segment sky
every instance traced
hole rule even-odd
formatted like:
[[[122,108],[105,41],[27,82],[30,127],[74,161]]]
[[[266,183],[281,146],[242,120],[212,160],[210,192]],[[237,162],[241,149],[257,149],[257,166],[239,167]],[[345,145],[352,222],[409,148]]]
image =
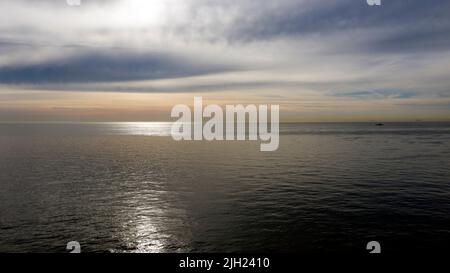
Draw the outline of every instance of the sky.
[[[281,121],[450,121],[450,0],[382,0],[382,6],[370,6],[363,0],[99,0],[82,0],[81,6],[70,6],[63,0],[0,0],[0,122],[57,121],[169,121],[171,108],[179,103],[193,105],[193,96],[202,96],[205,104],[279,104]]]

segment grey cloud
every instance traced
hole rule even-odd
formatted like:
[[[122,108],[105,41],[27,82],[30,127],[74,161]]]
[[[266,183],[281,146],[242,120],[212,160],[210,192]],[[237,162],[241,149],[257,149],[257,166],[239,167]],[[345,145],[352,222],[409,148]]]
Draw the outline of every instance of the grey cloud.
[[[377,99],[392,98],[396,98],[405,99],[414,97],[417,95],[416,92],[399,90],[371,90],[369,91],[363,91],[341,92],[336,92],[331,94],[332,96],[341,97],[349,97],[363,99]]]
[[[297,1],[293,0],[265,1],[244,0],[240,1],[207,1],[199,0],[192,7],[191,16],[185,26],[178,26],[177,32],[183,33],[188,32],[204,33],[206,37],[213,39],[227,38],[230,43],[241,43],[285,37],[304,37],[310,35],[317,37],[323,37],[340,33],[344,35],[359,35],[364,37],[354,37],[367,42],[362,44],[359,50],[366,51],[403,51],[407,50],[426,51],[433,50],[437,48],[450,48],[450,38],[447,34],[450,30],[450,18],[447,14],[450,10],[450,2],[438,0],[397,0],[383,1],[381,7],[372,7],[367,5],[365,0],[311,0]],[[216,14],[234,14],[231,21],[223,33],[219,33],[222,37],[211,37],[210,28],[220,26],[222,18],[204,18],[207,13]],[[351,33],[355,30],[362,30],[357,34]],[[197,22],[206,22],[199,26]],[[348,43],[354,42],[349,39]]]
[[[364,0],[280,0],[276,1],[260,0],[180,0],[187,8],[185,16],[165,18],[157,29],[133,29],[108,27],[109,20],[106,24],[95,24],[104,20],[95,20],[96,13],[85,13],[83,18],[93,19],[94,24],[77,28],[77,12],[68,13],[70,24],[65,25],[65,18],[55,17],[62,25],[53,25],[48,22],[33,24],[25,20],[8,25],[7,34],[0,26],[0,53],[16,48],[15,57],[20,60],[5,58],[7,65],[0,66],[0,83],[9,84],[37,85],[41,88],[68,90],[90,90],[97,88],[108,90],[145,92],[204,91],[265,88],[317,88],[324,92],[332,90],[364,90],[368,88],[396,88],[403,85],[403,78],[389,80],[393,70],[407,76],[415,83],[423,80],[422,70],[418,70],[410,75],[411,59],[418,59],[416,68],[420,66],[420,61],[431,61],[427,64],[430,68],[436,61],[431,59],[429,53],[435,51],[443,52],[450,50],[450,20],[448,14],[450,2],[437,0],[384,0],[381,7],[369,7]],[[217,82],[197,86],[159,87],[129,87],[126,83],[121,87],[107,87],[88,84],[95,83],[109,83],[185,77],[245,69],[250,70],[271,69],[277,74],[279,68],[292,68],[282,70],[292,74],[330,72],[348,71],[345,82],[339,82],[325,76],[318,83],[278,81],[264,78],[245,82]],[[33,51],[28,49],[39,49],[32,52],[35,56],[44,59],[32,64],[26,64],[20,59],[22,51]],[[378,68],[371,76],[381,83],[356,82],[356,79],[367,78],[363,71],[372,67]],[[85,11],[95,6],[109,7],[108,1],[85,0],[82,7]],[[440,85],[420,92],[433,92],[448,88],[448,83],[440,79]],[[395,67],[387,72],[383,67],[390,57],[397,57]],[[359,97],[395,96],[389,93],[371,92],[367,94],[360,93]],[[148,46],[161,50],[145,53],[132,46]],[[57,2],[62,5],[64,0],[46,0],[45,10]],[[224,61],[233,54],[241,64],[231,64]],[[300,43],[296,51],[297,42],[306,38],[313,38],[313,43]],[[283,47],[278,47],[277,40],[282,40],[290,50],[283,51]],[[404,58],[403,53],[415,53],[414,58]],[[269,61],[260,64],[251,60],[261,58]],[[87,46],[93,41],[99,41],[99,47]],[[164,53],[167,44],[175,54]],[[29,6],[37,1],[22,1]],[[439,65],[440,73],[447,68],[443,65]],[[310,45],[320,47],[309,51]],[[41,53],[43,47],[50,57]],[[72,50],[78,50],[82,53],[73,54]],[[223,53],[226,57],[213,58]],[[63,57],[65,50],[72,51]],[[396,94],[404,97],[412,94]],[[357,93],[346,95],[358,97]],[[372,58],[374,53],[381,55]],[[403,89],[411,88],[411,84]]]
[[[139,53],[120,50],[109,50],[104,52],[98,51],[90,51],[64,58],[42,62],[42,63],[0,67],[0,83],[7,84],[37,84],[60,83],[82,83],[115,82],[156,79],[176,78],[215,73],[238,69],[230,65],[222,64],[214,64],[199,60],[190,59],[186,57],[160,53]]]

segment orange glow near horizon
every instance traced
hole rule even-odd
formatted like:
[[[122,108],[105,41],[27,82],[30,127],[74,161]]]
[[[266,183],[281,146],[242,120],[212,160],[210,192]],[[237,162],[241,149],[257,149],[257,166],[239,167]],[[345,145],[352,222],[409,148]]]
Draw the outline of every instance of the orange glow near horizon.
[[[281,122],[293,122],[376,121],[414,121],[418,120],[429,121],[446,121],[450,119],[449,110],[444,108],[442,110],[413,108],[402,104],[396,99],[365,102],[357,99],[329,98],[310,93],[303,96],[297,96],[287,93],[277,97],[267,96],[268,92],[250,92],[244,93],[236,92],[180,93],[131,93],[109,92],[28,91],[2,91],[0,95],[0,122],[55,121],[110,122],[117,121],[129,122],[138,121],[170,121],[170,110],[177,104],[193,105],[193,96],[203,96],[204,105],[211,104],[217,104],[223,106],[227,104],[279,104],[281,108]],[[410,98],[409,103],[414,104],[415,100]],[[439,101],[430,101],[429,103],[443,103]],[[401,103],[405,103],[404,98]]]

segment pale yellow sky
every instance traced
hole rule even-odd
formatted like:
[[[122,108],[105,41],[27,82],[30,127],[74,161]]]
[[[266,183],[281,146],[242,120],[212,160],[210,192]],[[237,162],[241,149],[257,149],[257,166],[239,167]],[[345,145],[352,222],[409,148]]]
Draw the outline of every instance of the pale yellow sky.
[[[424,100],[415,98],[407,99],[375,99],[368,101],[355,98],[342,98],[328,97],[312,92],[302,92],[302,96],[287,92],[279,92],[275,97],[273,92],[269,90],[260,92],[235,92],[231,91],[223,92],[157,93],[84,92],[54,91],[16,91],[0,91],[0,122],[55,121],[81,121],[85,122],[98,121],[170,121],[170,110],[177,104],[186,104],[192,107],[194,96],[202,96],[204,105],[211,104],[218,104],[222,106],[229,104],[279,104],[281,109],[281,121],[288,122],[365,121],[413,121],[417,120],[430,121],[450,121],[450,110],[445,107],[445,103],[450,104],[450,100],[427,100],[430,105],[443,104],[442,109],[422,107],[415,107],[416,102],[423,106]]]

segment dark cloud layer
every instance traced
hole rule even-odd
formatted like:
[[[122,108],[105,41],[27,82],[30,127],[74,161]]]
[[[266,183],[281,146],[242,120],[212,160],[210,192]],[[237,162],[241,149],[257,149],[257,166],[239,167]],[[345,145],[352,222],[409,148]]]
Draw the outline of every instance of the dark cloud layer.
[[[363,30],[361,36],[366,29],[366,35],[371,38],[362,50],[382,51],[431,50],[450,46],[450,16],[450,1],[434,0],[384,0],[381,7],[368,6],[365,0],[325,0],[321,1],[313,0],[298,1],[292,0],[279,0],[274,5],[272,1],[254,1],[250,0],[236,1],[202,1],[197,1],[202,9],[192,7],[191,23],[199,20],[206,10],[211,12],[218,9],[223,13],[232,12],[234,7],[239,6],[240,11],[227,30],[226,37],[230,42],[249,42],[257,40],[269,40],[277,37],[290,36],[305,36],[309,35],[322,36],[350,32],[354,30]],[[183,31],[207,32],[208,28],[203,25],[196,28],[195,23],[184,26],[178,26]],[[219,24],[220,20],[211,20],[210,25]],[[378,39],[371,34],[381,35]]]
[[[94,51],[87,52],[66,58],[42,62],[42,63],[0,67],[0,83],[13,84],[34,84],[57,83],[84,83],[107,82],[114,82],[157,79],[176,78],[207,74],[227,71],[233,68],[228,65],[224,65],[210,64],[206,62],[192,60],[185,57],[155,53],[157,54],[125,52],[120,50],[111,50],[106,52]]]

